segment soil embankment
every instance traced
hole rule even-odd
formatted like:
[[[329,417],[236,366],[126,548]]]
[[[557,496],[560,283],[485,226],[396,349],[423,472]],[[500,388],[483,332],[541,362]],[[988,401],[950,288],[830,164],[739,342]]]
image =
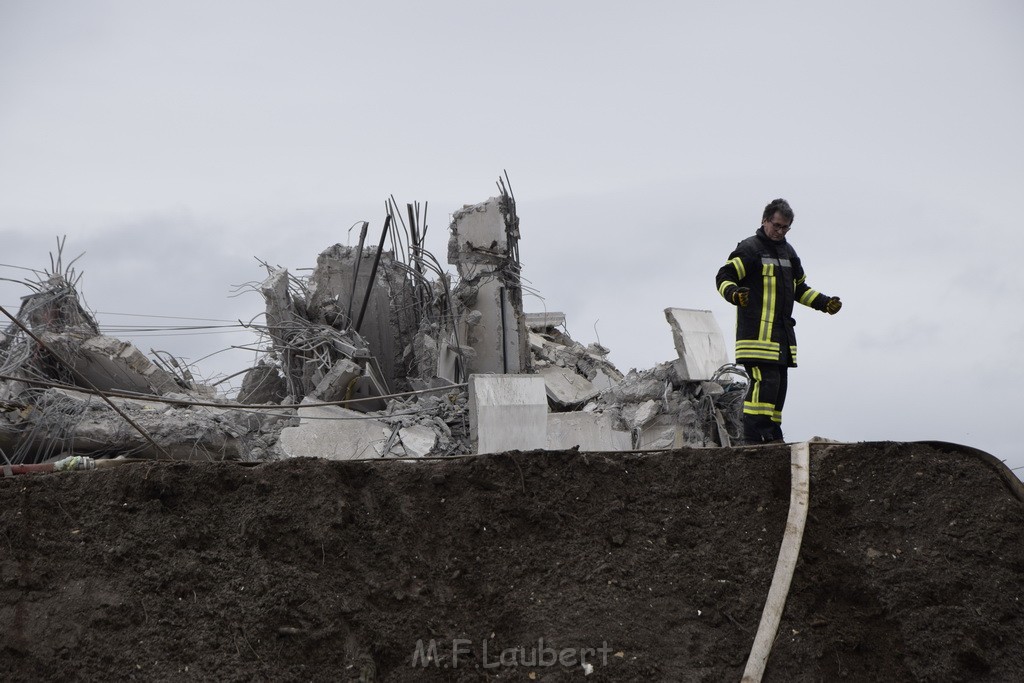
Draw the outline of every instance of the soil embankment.
[[[445,461],[347,463],[299,460],[258,465],[170,463],[134,464],[87,472],[0,478],[0,675],[3,680],[450,681],[504,680],[707,681],[740,680],[771,580],[789,503],[789,449],[779,448],[686,450],[656,454],[515,453]],[[967,454],[933,445],[879,443],[813,447],[811,507],[796,574],[764,680],[1022,680],[1024,671],[1024,505],[988,462]]]

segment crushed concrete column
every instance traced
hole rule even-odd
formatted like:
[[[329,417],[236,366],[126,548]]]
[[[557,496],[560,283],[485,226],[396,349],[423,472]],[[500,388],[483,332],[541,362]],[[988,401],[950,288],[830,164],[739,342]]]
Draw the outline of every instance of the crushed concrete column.
[[[479,204],[465,207],[453,215],[447,260],[459,270],[460,282],[452,294],[462,304],[459,319],[460,338],[474,350],[473,356],[467,359],[469,373],[522,373],[530,370],[528,329],[523,320],[522,294],[517,251],[518,235],[518,221],[512,200],[506,195]]]
[[[336,244],[317,255],[317,264],[310,279],[308,313],[311,322],[328,325],[337,329],[354,328],[368,287],[371,294],[358,332],[379,364],[385,381],[390,388],[403,388],[407,373],[405,354],[407,348],[411,349],[417,328],[414,310],[414,295],[404,272],[391,252],[382,252],[374,280],[370,280],[373,261],[377,258],[376,247],[364,249],[361,254],[356,248]]]
[[[548,411],[544,379],[535,375],[510,375],[476,374],[469,377],[470,437],[477,453],[493,453],[514,450],[532,450],[545,448],[547,441],[547,417]]]

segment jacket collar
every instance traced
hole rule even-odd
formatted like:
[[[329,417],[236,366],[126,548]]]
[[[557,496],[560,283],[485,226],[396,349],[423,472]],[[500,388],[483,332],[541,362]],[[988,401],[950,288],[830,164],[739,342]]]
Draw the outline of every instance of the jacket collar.
[[[762,225],[756,230],[755,236],[763,243],[774,247],[787,244],[787,241],[785,235],[781,241],[774,241],[767,237],[767,236]]]

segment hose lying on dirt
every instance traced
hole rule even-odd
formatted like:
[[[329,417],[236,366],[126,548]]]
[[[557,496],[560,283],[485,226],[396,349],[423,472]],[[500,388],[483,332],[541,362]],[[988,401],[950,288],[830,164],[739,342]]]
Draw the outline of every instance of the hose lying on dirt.
[[[801,544],[809,506],[809,481],[810,473],[809,454],[811,442],[825,442],[831,445],[849,445],[816,437],[809,441],[791,445],[791,499],[786,528],[773,579],[759,626],[744,672],[742,683],[760,683],[772,645],[775,639],[794,571]],[[1024,485],[1002,461],[988,453],[972,447],[941,441],[919,441],[915,443],[976,458],[995,470],[1003,479],[1014,496],[1024,503]]]
[[[751,651],[742,678],[742,683],[759,683],[762,678],[770,651],[778,630],[800,549],[809,507],[810,460],[809,455],[810,447],[808,441],[791,445],[791,498],[784,536],[770,589]]]

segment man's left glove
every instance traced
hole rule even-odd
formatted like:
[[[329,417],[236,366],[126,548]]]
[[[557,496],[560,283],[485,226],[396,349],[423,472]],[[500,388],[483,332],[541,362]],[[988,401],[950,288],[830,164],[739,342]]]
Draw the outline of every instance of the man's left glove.
[[[839,312],[842,306],[842,303],[839,297],[833,296],[826,303],[825,311],[830,315],[834,315]]]

